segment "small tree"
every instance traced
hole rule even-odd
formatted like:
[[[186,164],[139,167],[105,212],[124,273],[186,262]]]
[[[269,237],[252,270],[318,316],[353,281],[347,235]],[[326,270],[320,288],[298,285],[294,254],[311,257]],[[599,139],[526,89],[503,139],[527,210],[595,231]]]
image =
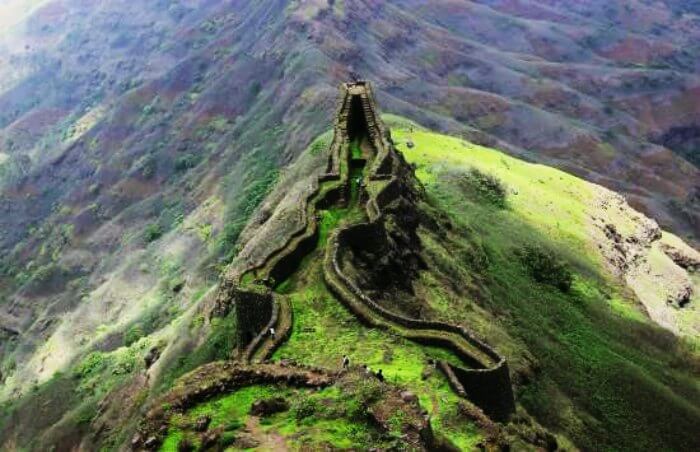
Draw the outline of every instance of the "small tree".
[[[472,193],[483,200],[499,208],[505,208],[507,199],[507,187],[500,179],[495,176],[483,172],[476,168],[471,168],[468,173],[462,176],[460,181],[463,189]]]
[[[144,232],[144,238],[147,243],[152,242],[160,238],[163,234],[163,230],[161,226],[157,223],[150,223],[146,228]]]
[[[528,245],[517,253],[524,265],[535,280],[539,282],[557,287],[563,292],[569,292],[573,281],[573,275],[567,264],[556,256],[552,251],[535,245]]]

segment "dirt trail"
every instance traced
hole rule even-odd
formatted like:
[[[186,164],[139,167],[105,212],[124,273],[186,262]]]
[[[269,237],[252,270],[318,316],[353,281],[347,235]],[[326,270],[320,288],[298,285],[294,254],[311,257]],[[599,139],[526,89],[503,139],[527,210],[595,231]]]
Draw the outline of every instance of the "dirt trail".
[[[246,421],[244,432],[247,441],[254,447],[259,451],[284,452],[291,450],[287,447],[284,437],[274,432],[266,432],[260,425],[260,418],[255,416],[250,416]]]

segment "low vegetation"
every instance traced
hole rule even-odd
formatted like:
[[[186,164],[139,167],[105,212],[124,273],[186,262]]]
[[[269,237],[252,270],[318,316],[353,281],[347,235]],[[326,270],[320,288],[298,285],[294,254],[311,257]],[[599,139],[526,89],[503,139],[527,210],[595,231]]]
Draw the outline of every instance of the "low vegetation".
[[[507,188],[501,180],[495,176],[484,172],[472,166],[466,173],[460,173],[456,180],[460,187],[464,190],[466,194],[482,198],[486,202],[501,208],[505,208],[507,199]]]
[[[560,171],[519,161],[502,153],[457,139],[429,132],[410,126],[393,128],[393,137],[410,163],[415,164],[433,207],[447,214],[453,228],[451,252],[441,252],[445,263],[439,267],[466,268],[456,249],[484,249],[489,263],[476,272],[464,270],[460,288],[448,285],[440,272],[425,276],[420,288],[430,306],[445,317],[474,326],[511,360],[511,368],[522,382],[517,400],[551,431],[560,433],[560,443],[569,440],[583,449],[622,449],[631,450],[692,449],[696,441],[691,433],[700,416],[700,397],[691,371],[697,364],[697,356],[684,341],[675,338],[652,323],[620,285],[605,270],[602,257],[587,233],[591,216],[606,218],[606,214],[595,202],[595,186]],[[462,184],[454,184],[454,173],[465,174],[471,189],[474,178],[472,168],[489,177],[477,176],[489,188],[492,180],[500,180],[499,186],[510,187],[506,210],[483,194],[486,189],[466,190]],[[438,247],[425,236],[424,245]],[[489,312],[496,313],[502,320],[495,322]],[[677,364],[680,356],[685,356],[683,365]]]
[[[201,418],[209,419],[209,430],[222,430],[217,442],[220,448],[231,447],[242,448],[256,445],[262,448],[272,447],[272,443],[260,443],[264,441],[283,441],[294,449],[313,449],[325,447],[342,448],[352,448],[359,444],[390,445],[392,437],[383,435],[371,422],[367,410],[381,395],[376,380],[362,380],[343,385],[342,389],[336,386],[316,391],[268,386],[251,386],[202,404],[175,419],[161,451],[178,451],[184,443],[198,447],[200,441],[192,427]],[[251,415],[251,407],[255,401],[274,398],[284,399],[290,407],[278,413],[259,417]]]
[[[516,254],[536,281],[554,286],[567,293],[570,289],[573,281],[573,274],[566,263],[557,257],[552,251],[536,245],[527,245],[521,250],[517,250]]]

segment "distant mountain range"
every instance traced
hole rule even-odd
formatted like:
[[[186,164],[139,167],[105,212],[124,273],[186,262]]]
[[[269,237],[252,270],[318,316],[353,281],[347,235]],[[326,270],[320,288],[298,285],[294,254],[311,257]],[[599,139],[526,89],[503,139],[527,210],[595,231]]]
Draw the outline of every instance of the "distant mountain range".
[[[644,325],[631,336],[600,339],[596,344],[624,342],[624,359],[657,385],[662,375],[651,363],[664,348],[677,366],[667,408],[684,396],[696,401],[697,391],[684,385],[690,369],[697,365],[696,324],[683,309],[696,304],[697,271],[691,257],[700,242],[700,1],[418,0],[156,0],[144,2],[121,0],[12,0],[0,3],[0,383],[2,445],[9,448],[108,444],[127,444],[134,429],[110,405],[127,386],[152,388],[142,396],[142,404],[169,390],[179,376],[209,361],[228,358],[235,326],[210,321],[205,310],[224,270],[278,206],[299,201],[300,191],[281,192],[292,177],[307,178],[316,167],[302,156],[324,154],[336,111],[339,83],[358,78],[371,80],[381,109],[433,131],[431,146],[442,146],[444,134],[530,162],[558,169],[623,195],[609,197],[621,217],[573,233],[595,238],[583,254],[602,260],[594,270],[573,259],[576,275],[610,277],[630,290],[621,299],[642,301],[630,325]],[[554,396],[563,386],[549,361],[542,377],[531,353],[543,351],[528,329],[510,329],[506,305],[483,303],[477,308],[489,314],[456,317],[456,321],[496,322],[492,332],[506,355],[516,356],[523,380],[537,381],[518,395],[539,424],[586,450],[590,445],[581,438],[593,430],[610,445],[634,437],[632,429],[614,438],[601,433],[609,419],[572,395]],[[503,274],[459,267],[475,275],[472,289],[495,294],[509,283]],[[602,205],[573,202],[576,190],[612,193],[579,182],[552,205],[564,209],[590,208],[606,219]],[[142,381],[142,356],[152,349],[169,351],[155,383]],[[553,419],[527,395],[548,394],[562,404],[552,411],[575,410],[576,416]],[[557,253],[565,249],[555,236],[572,225],[552,222],[551,244]],[[618,299],[600,285],[579,300]],[[558,336],[550,340],[570,347],[564,357],[573,361],[578,341]],[[626,443],[626,447],[667,444],[671,429],[647,443]],[[647,355],[630,358],[637,332]],[[464,219],[449,202],[435,208]],[[37,406],[47,407],[40,422],[30,415]],[[458,182],[446,172],[447,194]],[[134,424],[145,405],[133,404]],[[426,164],[421,155],[412,155],[415,165]],[[592,323],[596,336],[604,325]],[[499,173],[492,161],[485,170]],[[443,431],[453,427],[442,417]],[[541,183],[530,172],[528,182]]]

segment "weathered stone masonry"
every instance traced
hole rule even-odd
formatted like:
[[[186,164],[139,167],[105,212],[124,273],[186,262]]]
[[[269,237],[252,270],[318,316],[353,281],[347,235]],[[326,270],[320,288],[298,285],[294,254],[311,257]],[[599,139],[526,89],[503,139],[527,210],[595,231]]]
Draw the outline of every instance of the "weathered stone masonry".
[[[361,194],[369,222],[351,225],[336,231],[330,237],[324,260],[324,276],[329,289],[364,322],[374,327],[394,330],[414,341],[449,348],[467,367],[441,362],[440,366],[454,391],[468,398],[496,420],[505,420],[514,410],[513,394],[506,360],[464,327],[445,323],[409,318],[389,311],[371,299],[343,272],[338,260],[339,253],[364,234],[384,234],[388,206],[398,201],[413,207],[419,194],[415,189],[417,183],[411,167],[394,147],[390,134],[377,113],[371,85],[365,82],[343,84],[334,125],[334,135],[325,174],[321,175],[303,205],[304,225],[292,235],[286,243],[263,260],[234,278],[223,282],[217,305],[233,304],[240,325],[245,325],[239,334],[240,346],[245,347],[239,357],[250,362],[258,352],[258,359],[266,359],[291,333],[291,307],[285,299],[272,293],[272,286],[292,275],[305,255],[312,251],[318,237],[316,210],[347,202],[350,192],[349,174],[351,140],[363,139],[363,160],[369,164],[365,174],[367,180]],[[273,326],[277,328],[279,336],[273,340],[265,334]],[[366,184],[380,184],[372,197]],[[253,281],[244,282],[244,275],[252,275]]]
[[[349,94],[361,97],[368,119],[369,132],[376,150],[376,158],[369,171],[370,181],[389,180],[379,192],[365,204],[370,222],[351,225],[337,231],[332,235],[326,251],[324,274],[331,290],[357,315],[367,323],[376,327],[392,329],[392,324],[408,329],[407,336],[416,341],[448,348],[471,368],[461,367],[442,361],[440,366],[455,391],[471,400],[496,420],[506,420],[515,409],[512,388],[506,359],[463,327],[441,322],[413,319],[393,313],[382,307],[363,292],[342,270],[338,260],[340,251],[354,238],[368,236],[384,228],[386,206],[406,195],[410,198],[416,195],[413,187],[416,182],[410,166],[394,148],[390,135],[377,114],[371,87],[368,83],[346,85],[344,90],[346,99]],[[476,354],[459,344],[461,340],[475,350]],[[346,132],[342,138],[346,140],[350,138]]]

